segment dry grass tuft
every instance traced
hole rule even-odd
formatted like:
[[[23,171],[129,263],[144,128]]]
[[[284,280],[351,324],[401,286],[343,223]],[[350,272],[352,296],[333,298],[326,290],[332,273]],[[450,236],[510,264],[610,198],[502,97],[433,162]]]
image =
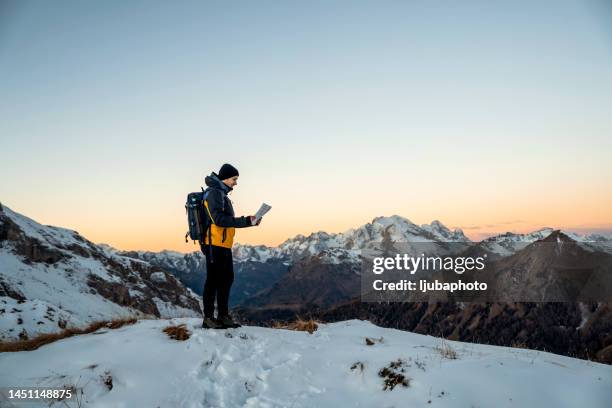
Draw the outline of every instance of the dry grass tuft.
[[[373,339],[368,337],[365,337],[365,341],[366,345],[371,346],[375,344],[376,343],[383,343],[384,341],[384,339],[381,335],[381,337],[377,339]]]
[[[528,345],[525,342],[521,341],[514,341],[511,345],[512,348],[518,348],[525,349],[529,349]]]
[[[458,358],[458,355],[456,351],[443,339],[441,345],[434,348],[442,357],[450,360],[454,360]]]
[[[34,350],[42,346],[59,340],[77,335],[92,333],[102,328],[116,329],[129,324],[133,324],[137,322],[137,318],[131,317],[129,318],[119,318],[108,321],[96,321],[83,328],[66,328],[59,332],[55,333],[46,333],[40,334],[32,338],[5,342],[0,342],[0,352],[10,352],[29,351]]]
[[[179,325],[175,325],[169,326],[163,329],[163,332],[167,334],[171,338],[175,340],[182,341],[189,339],[191,334],[186,327],[184,323]]]
[[[117,329],[125,325],[126,323],[126,322],[118,320],[111,320],[106,326],[107,328],[112,329]],[[127,321],[127,325],[128,324],[132,324],[136,323],[137,319],[136,318],[132,318]]]
[[[287,324],[282,324],[278,322],[274,323],[272,327],[279,329],[285,329],[299,331],[305,331],[311,334],[318,329],[318,322],[311,318],[307,320],[303,319],[299,317],[294,321]]]
[[[411,379],[405,375],[405,370],[406,362],[403,360],[399,359],[392,362],[387,366],[379,370],[378,375],[379,377],[383,378],[383,390],[388,391],[386,390],[392,391],[397,385],[401,385],[403,387],[409,387]]]

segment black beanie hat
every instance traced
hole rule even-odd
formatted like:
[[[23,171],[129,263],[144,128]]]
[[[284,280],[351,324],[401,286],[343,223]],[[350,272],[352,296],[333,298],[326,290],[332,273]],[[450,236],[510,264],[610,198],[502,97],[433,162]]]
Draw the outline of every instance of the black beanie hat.
[[[223,164],[219,171],[218,175],[220,180],[224,180],[235,176],[239,176],[239,173],[237,169],[230,164],[226,163],[224,164]]]

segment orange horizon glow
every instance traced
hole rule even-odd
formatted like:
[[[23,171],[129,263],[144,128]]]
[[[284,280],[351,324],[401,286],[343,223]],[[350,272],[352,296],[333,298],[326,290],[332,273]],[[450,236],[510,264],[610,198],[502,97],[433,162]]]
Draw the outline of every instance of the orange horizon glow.
[[[9,208],[33,219],[42,224],[74,229],[87,239],[95,243],[104,243],[120,250],[142,250],[156,252],[168,250],[187,253],[200,250],[192,241],[185,243],[184,236],[187,228],[181,224],[186,221],[176,216],[176,223],[161,223],[157,227],[153,225],[146,226],[134,224],[131,229],[124,224],[120,234],[116,225],[105,223],[97,225],[89,222],[79,225],[58,219],[54,221],[45,216],[39,218],[7,204]],[[512,221],[490,222],[476,223],[477,218],[470,218],[468,222],[460,222],[456,219],[447,220],[440,218],[433,218],[427,221],[398,214],[418,225],[427,224],[436,219],[450,229],[461,228],[466,236],[473,241],[479,241],[488,237],[508,232],[517,233],[529,233],[546,227],[583,234],[590,233],[612,233],[612,223],[567,223],[557,222],[535,223],[522,220],[518,217]],[[312,233],[320,231],[331,233],[342,233],[351,228],[357,228],[372,221],[373,217],[365,219],[347,217],[308,226],[300,223],[275,219],[270,213],[258,228],[237,229],[236,242],[242,244],[276,246],[287,240],[300,234],[307,236]]]
[[[93,240],[79,231],[86,238],[96,243],[106,243],[117,249],[124,250],[142,250],[154,252],[158,252],[164,250],[169,250],[186,253],[200,250],[191,240],[185,244],[182,233],[178,232],[176,245],[165,240],[159,243],[151,242],[145,246],[139,244],[139,239],[124,240],[118,239],[109,239]],[[492,236],[510,232],[518,234],[522,234],[531,232],[548,227],[565,231],[575,232],[581,234],[602,232],[607,233],[612,232],[612,225],[608,224],[607,226],[595,226],[591,228],[576,226],[561,227],[552,225],[543,225],[523,226],[516,228],[510,228],[490,229],[483,231],[475,232],[470,229],[463,229],[464,234],[471,240],[477,242]],[[306,236],[319,231],[323,231],[329,233],[343,233],[349,229],[331,229],[301,230],[285,235],[281,235],[272,231],[265,231],[262,222],[262,227],[258,233],[249,234],[248,239],[244,239],[244,231],[237,230],[235,243],[254,245],[264,245],[270,247],[274,247],[279,245],[283,242],[300,234]],[[454,230],[454,228],[447,225],[449,229]],[[353,227],[356,228],[362,225]]]

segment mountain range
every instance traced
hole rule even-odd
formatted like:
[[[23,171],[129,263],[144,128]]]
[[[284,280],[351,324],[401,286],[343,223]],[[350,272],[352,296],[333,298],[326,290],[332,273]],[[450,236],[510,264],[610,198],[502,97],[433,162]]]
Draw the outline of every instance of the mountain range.
[[[316,232],[309,235],[298,235],[275,247],[235,244],[233,249],[236,277],[230,300],[235,314],[244,321],[264,325],[306,314],[328,322],[354,318],[368,319],[380,325],[430,334],[448,336],[457,340],[485,342],[502,345],[524,343],[529,347],[612,362],[612,321],[609,303],[590,304],[580,303],[477,303],[449,302],[438,304],[422,302],[406,304],[366,304],[359,301],[361,256],[364,252],[387,246],[434,245],[452,252],[487,254],[511,280],[512,263],[540,258],[538,275],[545,276],[547,264],[539,257],[538,243],[548,239],[561,239],[581,251],[581,259],[595,262],[612,256],[612,238],[601,234],[582,235],[546,228],[526,234],[505,233],[476,243],[468,239],[460,229],[450,230],[439,221],[418,225],[403,217],[395,215],[388,217],[376,217],[371,222],[341,233]],[[198,251],[185,254],[173,251],[121,251],[104,244],[94,244],[74,231],[40,224],[5,207],[0,207],[0,333],[0,339],[22,338],[71,324],[79,325],[96,319],[135,314],[166,317],[199,315],[205,270],[203,255]]]

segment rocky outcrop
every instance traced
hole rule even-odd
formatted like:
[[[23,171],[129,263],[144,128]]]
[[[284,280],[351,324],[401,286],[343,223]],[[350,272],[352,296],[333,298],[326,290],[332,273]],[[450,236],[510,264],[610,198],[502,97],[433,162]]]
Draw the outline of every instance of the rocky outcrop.
[[[17,289],[13,288],[0,276],[0,297],[9,297],[16,300],[20,302],[26,300],[25,296]]]
[[[167,271],[143,261],[125,257],[87,240],[75,231],[56,227],[42,225],[5,207],[0,207],[0,318],[5,322],[17,322],[17,328],[3,323],[0,333],[0,339],[12,339],[55,331],[69,325],[80,326],[86,325],[92,321],[120,317],[148,315],[162,317],[187,316],[200,316],[201,312],[198,297]],[[57,319],[44,312],[48,310],[57,310]]]
[[[133,308],[141,311],[144,313],[160,317],[160,313],[157,307],[151,297],[135,297],[130,296],[129,289],[125,286],[119,283],[109,282],[94,275],[89,274],[87,283],[92,289],[91,293],[96,293],[109,300],[117,304]]]
[[[53,264],[66,258],[65,254],[59,250],[46,245],[37,239],[24,234],[18,225],[0,210],[0,243],[9,242],[13,245],[13,252],[17,255],[22,256],[25,262],[30,263],[42,263]]]
[[[345,258],[345,262],[329,262],[332,255],[334,261],[340,256],[337,252],[347,252],[340,250],[326,250],[317,255],[303,258],[295,262],[281,279],[270,287],[247,299],[241,306],[248,307],[269,307],[294,309],[305,305],[327,307],[337,303],[346,301],[359,294],[361,282],[360,277],[360,264],[354,260]]]

